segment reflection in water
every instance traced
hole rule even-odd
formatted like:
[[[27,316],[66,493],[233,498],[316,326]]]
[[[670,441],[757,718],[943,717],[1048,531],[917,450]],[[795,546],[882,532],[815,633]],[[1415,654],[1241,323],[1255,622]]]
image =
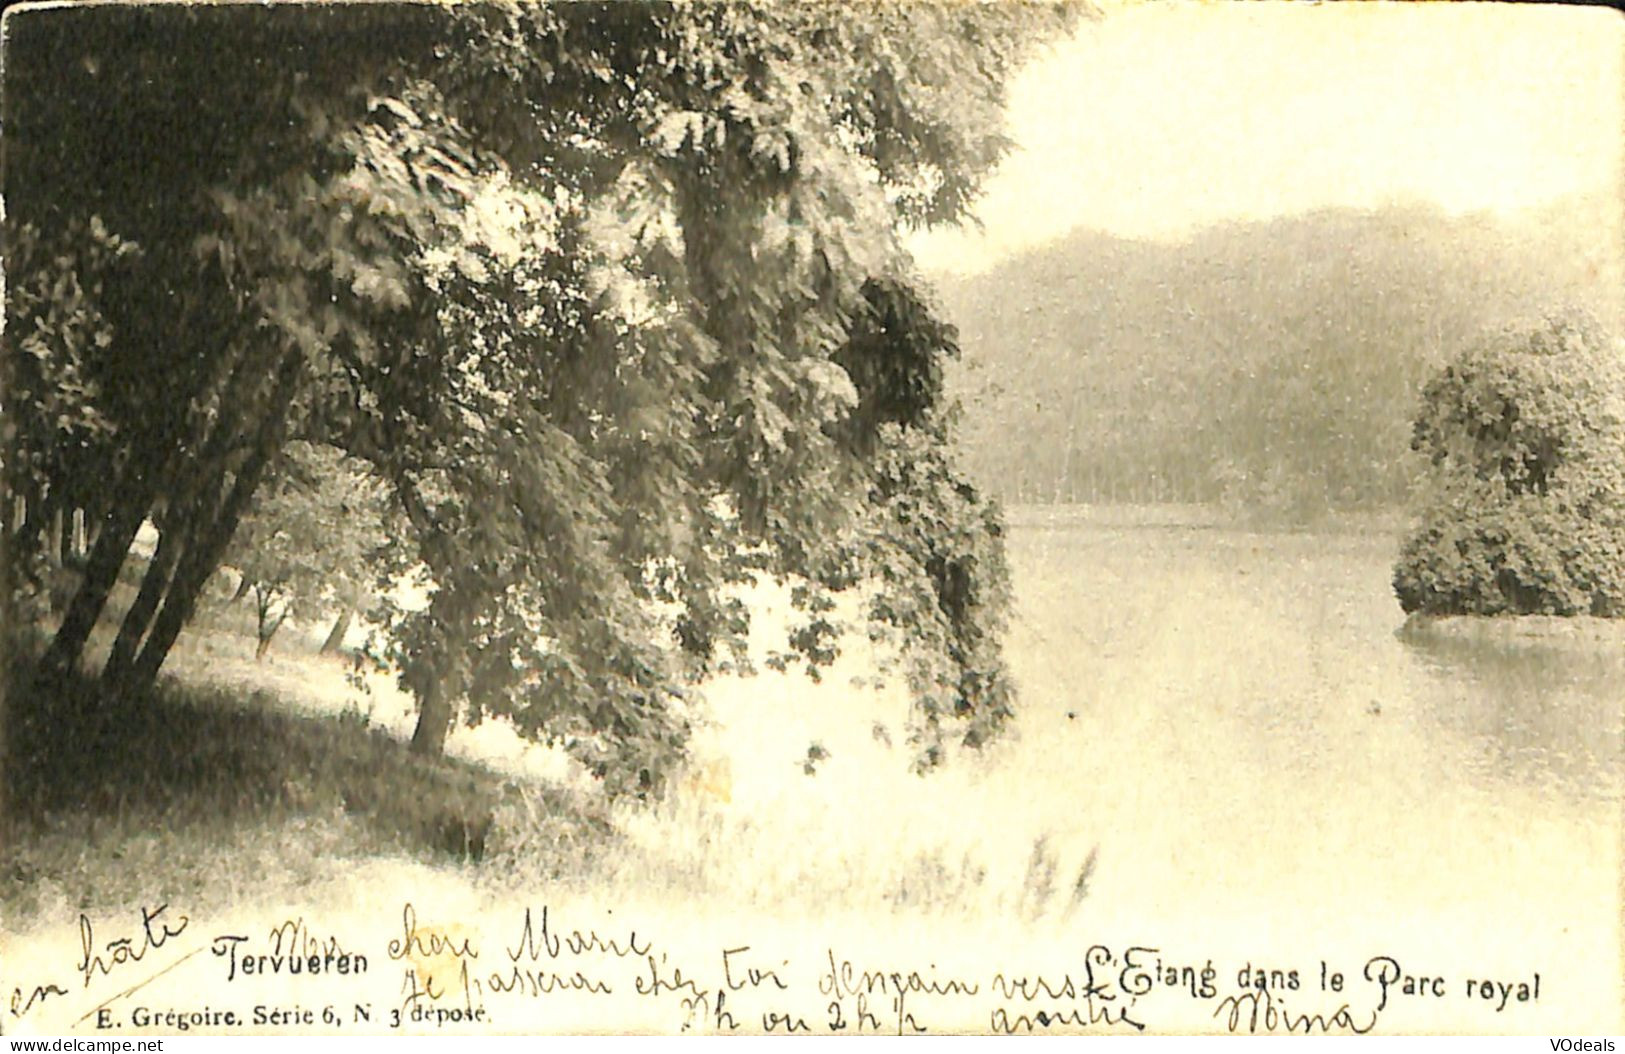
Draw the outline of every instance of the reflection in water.
[[[1512,780],[1543,788],[1555,796],[1614,800],[1619,796],[1621,772],[1622,701],[1625,697],[1625,651],[1601,643],[1588,647],[1535,640],[1515,642],[1476,640],[1408,633],[1398,638],[1424,676],[1417,684],[1418,700],[1441,729],[1467,740],[1477,749],[1466,754],[1480,778],[1489,783]]]
[[[1011,656],[1032,704],[1045,695],[1084,700],[1098,726],[1138,717],[1181,738],[1203,740],[1215,758],[1277,766],[1257,778],[1314,786],[1329,768],[1426,785],[1432,792],[1493,794],[1509,785],[1562,804],[1618,799],[1625,771],[1622,761],[1625,640],[1473,640],[1441,634],[1396,633],[1404,618],[1387,585],[1395,543],[1383,535],[1248,534],[1232,531],[1079,526],[1011,532],[1019,605]],[[1275,749],[1255,743],[1258,732],[1273,738]]]

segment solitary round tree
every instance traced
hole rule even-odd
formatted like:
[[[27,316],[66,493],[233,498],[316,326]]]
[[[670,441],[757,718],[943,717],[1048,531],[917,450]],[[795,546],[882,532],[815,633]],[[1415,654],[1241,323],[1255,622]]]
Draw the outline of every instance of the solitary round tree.
[[[1430,459],[1426,502],[1419,527],[1404,543],[1393,581],[1403,609],[1430,614],[1480,614],[1625,615],[1625,346],[1586,314],[1553,316],[1536,327],[1481,346],[1454,361],[1426,386],[1411,445]]]

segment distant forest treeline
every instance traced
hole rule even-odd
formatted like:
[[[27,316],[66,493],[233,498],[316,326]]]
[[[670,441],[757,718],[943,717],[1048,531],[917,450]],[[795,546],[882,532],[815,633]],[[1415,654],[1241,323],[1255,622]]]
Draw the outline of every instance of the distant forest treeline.
[[[1613,326],[1621,319],[1618,225],[1603,202],[1577,198],[1557,208],[1506,220],[1450,215],[1430,206],[1394,207],[1374,212],[1334,209],[1270,221],[1210,228],[1181,245],[1144,242],[1079,230],[976,276],[940,276],[937,284],[947,316],[959,326],[964,357],[952,379],[965,408],[962,434],[972,476],[1004,501],[1217,502],[1305,515],[1328,509],[1380,508],[1404,501],[1417,467],[1407,448],[1420,388],[1437,365],[1502,326],[1562,306],[1584,306]]]

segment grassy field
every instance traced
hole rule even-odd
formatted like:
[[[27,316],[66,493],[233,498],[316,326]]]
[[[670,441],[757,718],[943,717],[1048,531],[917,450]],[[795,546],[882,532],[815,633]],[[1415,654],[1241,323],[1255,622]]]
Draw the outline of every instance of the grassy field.
[[[411,701],[386,675],[358,675],[347,656],[319,654],[321,627],[289,627],[262,661],[255,661],[251,604],[215,598],[178,643],[156,687],[141,699],[110,708],[90,675],[41,684],[25,662],[10,672],[9,858],[0,881],[0,910],[13,931],[79,911],[113,911],[158,895],[206,910],[291,898],[295,891],[343,878],[360,860],[397,859],[428,865],[493,894],[539,885],[760,906],[875,908],[1032,917],[1069,909],[1086,889],[1094,848],[1058,833],[1012,829],[1005,838],[963,824],[964,804],[980,798],[992,761],[968,757],[928,778],[910,772],[906,698],[898,686],[876,686],[873,657],[860,643],[818,684],[795,672],[722,677],[704,686],[709,719],[695,731],[692,762],[663,801],[614,804],[560,751],[525,743],[501,722],[453,730],[444,759],[425,760],[406,750],[414,719]],[[788,606],[781,592],[765,588],[753,597],[762,654],[781,640]],[[92,640],[91,665],[108,642]]]
[[[141,698],[109,706],[93,677],[41,682],[26,661],[8,672],[7,859],[0,885],[0,906],[11,929],[27,929],[32,920],[83,910],[113,910],[157,894],[209,908],[284,896],[309,884],[341,876],[358,859],[403,856],[474,874],[500,860],[508,873],[521,853],[533,875],[578,871],[611,840],[605,805],[558,782],[467,758],[467,744],[459,740],[460,755],[430,761],[407,752],[405,702],[384,678],[373,678],[369,693],[355,690],[348,658],[316,654],[320,637],[287,632],[263,662],[256,662],[247,603],[207,613],[204,626],[184,634],[156,687]]]

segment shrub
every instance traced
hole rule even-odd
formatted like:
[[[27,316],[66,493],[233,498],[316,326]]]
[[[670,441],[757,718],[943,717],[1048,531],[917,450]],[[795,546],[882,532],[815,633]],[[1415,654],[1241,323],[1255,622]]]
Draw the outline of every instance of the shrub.
[[[1395,570],[1394,587],[1404,611],[1434,614],[1533,614],[1625,616],[1625,345],[1585,314],[1567,314],[1482,346],[1455,360],[1425,387],[1411,445],[1430,460],[1420,527],[1405,541]]]

